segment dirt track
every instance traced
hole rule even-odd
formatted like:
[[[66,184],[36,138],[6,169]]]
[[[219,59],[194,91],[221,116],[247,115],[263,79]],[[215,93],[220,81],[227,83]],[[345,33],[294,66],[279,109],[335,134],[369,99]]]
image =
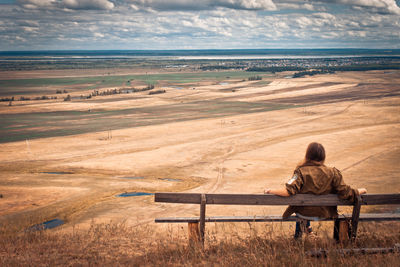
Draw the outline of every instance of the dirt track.
[[[61,218],[67,221],[67,228],[75,224],[87,225],[92,221],[126,220],[130,224],[147,223],[160,216],[188,216],[198,214],[198,207],[154,203],[151,196],[123,198],[115,197],[118,193],[134,191],[154,192],[159,191],[179,191],[233,193],[261,193],[264,187],[282,186],[291,175],[295,166],[302,158],[309,142],[316,141],[322,143],[327,151],[327,163],[342,170],[346,182],[355,187],[366,186],[370,193],[399,193],[400,153],[400,71],[392,73],[377,72],[343,73],[298,79],[279,79],[266,86],[254,87],[250,84],[235,92],[220,92],[228,86],[200,86],[195,93],[191,90],[175,90],[151,99],[135,99],[111,102],[107,108],[122,108],[117,104],[153,106],[161,104],[176,103],[176,98],[185,103],[196,100],[239,101],[262,103],[291,103],[299,106],[288,109],[230,115],[164,123],[111,131],[112,139],[109,132],[94,132],[70,136],[45,138],[18,142],[0,144],[0,191],[4,196],[0,201],[1,220],[6,221],[29,217],[33,223],[45,219]],[[268,213],[280,213],[282,208],[229,207],[213,206],[206,211],[211,215],[260,215]],[[59,103],[53,107],[57,109],[68,108],[68,103]],[[41,110],[41,105],[34,105],[26,109]],[[158,178],[174,178],[182,181],[169,181]],[[73,174],[57,174],[44,172],[70,172]],[[125,177],[143,177],[143,179],[129,179]],[[5,106],[1,106],[0,111],[5,112]]]

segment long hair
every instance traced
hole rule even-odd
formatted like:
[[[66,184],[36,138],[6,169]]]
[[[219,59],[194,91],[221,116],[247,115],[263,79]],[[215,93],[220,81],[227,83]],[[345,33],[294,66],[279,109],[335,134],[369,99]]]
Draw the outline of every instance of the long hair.
[[[313,142],[309,144],[307,148],[304,160],[299,164],[299,166],[311,162],[317,162],[321,164],[324,164],[326,153],[325,155],[325,150],[321,143]]]

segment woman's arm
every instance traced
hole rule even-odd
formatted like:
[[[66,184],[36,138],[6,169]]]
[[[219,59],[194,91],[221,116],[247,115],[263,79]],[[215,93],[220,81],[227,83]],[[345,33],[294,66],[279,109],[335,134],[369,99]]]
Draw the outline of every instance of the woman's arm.
[[[360,195],[362,194],[366,194],[367,193],[367,189],[365,188],[358,188],[358,191]]]
[[[342,199],[346,199],[351,201],[355,201],[356,196],[359,195],[367,193],[367,190],[364,188],[355,189],[345,184],[341,173],[338,169],[334,168],[333,168],[335,175],[333,182],[333,187],[334,189],[336,194],[338,194],[339,198]]]
[[[274,189],[270,189],[268,188],[264,190],[264,194],[272,194],[286,197],[290,196],[290,195],[286,189],[287,188]],[[367,193],[367,189],[363,188],[359,188],[358,190],[359,194],[365,194]]]
[[[284,186],[283,188],[273,189],[268,188],[264,190],[264,194],[272,194],[285,197],[289,197],[290,195],[286,188]]]
[[[299,169],[296,169],[293,174],[292,178],[283,186],[276,188],[270,189],[272,188],[266,188],[264,191],[265,194],[272,194],[284,197],[288,197],[295,194],[299,193],[302,187],[303,183],[303,178],[301,173]]]

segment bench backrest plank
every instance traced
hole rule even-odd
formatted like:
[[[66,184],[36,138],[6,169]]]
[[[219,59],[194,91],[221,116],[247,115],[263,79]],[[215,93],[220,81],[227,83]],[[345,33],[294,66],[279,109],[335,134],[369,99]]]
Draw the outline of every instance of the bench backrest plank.
[[[374,205],[393,204],[400,204],[400,194],[367,194],[365,195],[361,195],[362,203],[360,204],[365,205]]]
[[[205,194],[206,198],[206,204],[237,205],[276,205],[311,206],[341,206],[345,205],[349,206],[355,204],[349,201],[339,199],[337,195],[333,194],[323,195],[300,194],[289,197],[284,197],[268,194]],[[201,193],[155,193],[155,202],[191,204],[201,204]],[[367,194],[361,196],[361,205],[400,204],[400,194]]]

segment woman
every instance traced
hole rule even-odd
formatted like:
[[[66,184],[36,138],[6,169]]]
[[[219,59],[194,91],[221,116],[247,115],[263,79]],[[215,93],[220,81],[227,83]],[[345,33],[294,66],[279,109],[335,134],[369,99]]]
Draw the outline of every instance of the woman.
[[[309,144],[306,152],[305,159],[297,166],[291,179],[285,185],[285,187],[276,189],[265,189],[264,194],[273,194],[286,197],[297,194],[314,194],[318,195],[331,194],[338,194],[339,198],[354,201],[359,194],[364,194],[368,191],[364,188],[354,189],[344,183],[341,173],[338,169],[329,167],[324,165],[325,157],[325,149],[321,144],[314,142]],[[338,216],[337,210],[337,206],[328,206],[324,207],[318,206],[289,206],[284,213],[282,217],[288,217],[295,212],[300,218],[307,219],[306,217],[321,218],[334,218]],[[296,222],[296,228],[295,239],[301,235],[299,222]],[[310,222],[307,220],[307,232],[311,233]]]

